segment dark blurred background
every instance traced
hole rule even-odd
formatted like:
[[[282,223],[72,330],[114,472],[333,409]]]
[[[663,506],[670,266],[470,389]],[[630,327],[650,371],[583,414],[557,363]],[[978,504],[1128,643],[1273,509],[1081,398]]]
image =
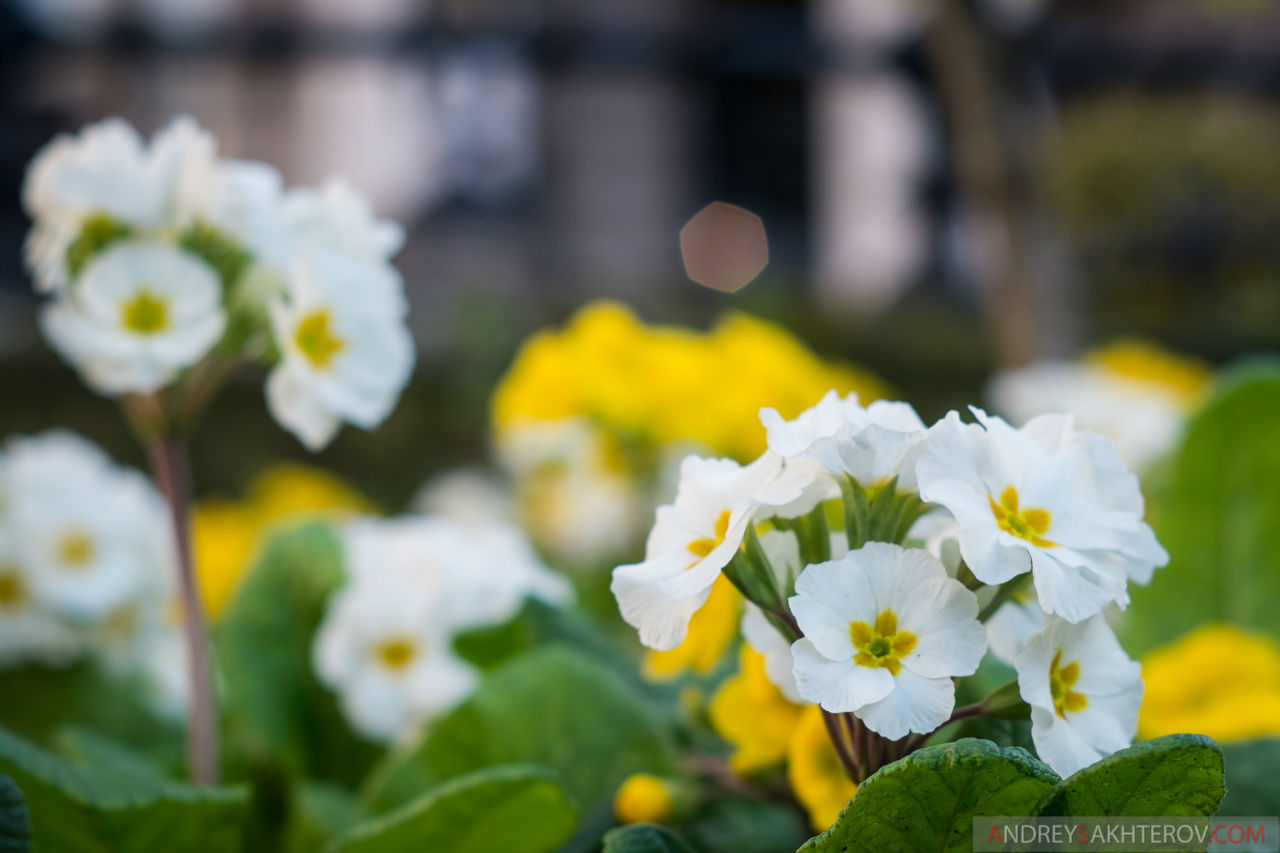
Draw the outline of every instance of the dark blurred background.
[[[1218,363],[1280,343],[1280,3],[1273,0],[982,0],[114,0],[0,0],[0,436],[64,423],[102,442],[122,459],[141,461],[113,404],[91,396],[39,339],[33,320],[37,302],[22,268],[19,191],[26,162],[52,135],[118,113],[149,134],[175,114],[188,112],[217,134],[226,154],[272,161],[293,184],[344,174],[411,235],[398,262],[407,280],[421,355],[418,375],[395,416],[374,436],[347,429],[321,460],[394,508],[433,470],[486,454],[487,395],[525,334],[596,297],[622,298],[650,321],[704,324],[729,307],[779,320],[821,352],[870,366],[929,416],[975,398],[993,367],[1070,354],[1118,335],[1140,335]],[[678,235],[683,223],[715,199],[743,206],[764,219],[771,262],[759,280],[733,296],[699,288],[684,275]],[[197,477],[205,492],[235,492],[264,460],[306,454],[267,418],[258,377],[231,388],[195,442]]]

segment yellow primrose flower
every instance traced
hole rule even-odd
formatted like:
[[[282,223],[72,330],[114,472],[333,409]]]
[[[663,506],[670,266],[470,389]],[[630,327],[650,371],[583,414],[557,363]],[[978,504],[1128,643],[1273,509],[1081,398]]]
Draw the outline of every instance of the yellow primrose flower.
[[[653,775],[641,773],[632,775],[626,779],[617,791],[614,802],[614,811],[617,818],[622,824],[645,823],[663,823],[670,819],[675,810],[675,799],[671,787],[662,779]]]
[[[192,517],[192,547],[202,596],[211,619],[219,616],[237,589],[251,560],[254,548],[264,529],[279,522],[315,516],[336,517],[370,512],[373,508],[365,499],[334,476],[322,470],[291,463],[282,463],[269,468],[252,481],[244,502],[238,503],[217,499],[202,501],[195,507]]]
[[[1149,653],[1141,663],[1146,692],[1139,716],[1139,735],[1145,739],[1180,732],[1202,733],[1224,743],[1280,734],[1280,646],[1264,635],[1246,632],[1232,625],[1213,624],[1201,626],[1174,643]]]
[[[780,763],[784,758],[804,709],[788,700],[766,675],[764,656],[744,644],[741,649],[739,673],[722,684],[713,698],[709,710],[711,723],[718,734],[733,745],[735,750],[730,760],[731,769],[740,775],[747,775]]]
[[[686,639],[676,648],[665,651],[648,651],[645,662],[646,676],[657,679],[672,679],[688,670],[704,676],[710,673],[723,658],[731,643],[738,634],[742,611],[742,596],[722,574],[713,584],[707,601],[691,618]]]
[[[788,766],[787,770],[788,780],[794,794],[806,811],[815,830],[824,830],[833,824],[856,792],[857,786],[848,778],[830,741],[820,707],[809,706],[804,709],[787,749]]]
[[[692,444],[746,462],[764,450],[764,434],[756,414],[763,405],[776,408],[785,416],[793,416],[833,388],[842,394],[856,390],[865,402],[883,395],[884,387],[874,376],[845,365],[825,363],[782,327],[739,313],[728,314],[711,332],[643,325],[624,305],[602,301],[586,306],[560,331],[542,331],[528,340],[496,389],[492,403],[492,420],[497,434],[522,421],[587,417],[618,437],[651,449]],[[726,376],[751,376],[750,382],[727,382]]]

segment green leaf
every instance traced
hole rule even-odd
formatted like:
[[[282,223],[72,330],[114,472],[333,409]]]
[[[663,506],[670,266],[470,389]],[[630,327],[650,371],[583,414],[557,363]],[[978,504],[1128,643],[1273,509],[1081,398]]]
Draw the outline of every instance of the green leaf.
[[[740,853],[775,853],[794,849],[809,836],[808,825],[794,807],[779,803],[742,799],[721,799],[704,804],[687,824],[679,827],[699,849]]]
[[[9,776],[0,775],[0,853],[27,853],[31,847],[31,829],[30,818],[20,789]]]
[[[132,232],[130,226],[117,222],[104,214],[95,214],[86,219],[81,228],[80,232],[67,248],[65,260],[67,269],[72,279],[77,278],[90,260],[96,255],[112,245],[131,236]]]
[[[1143,742],[1098,761],[1067,779],[1041,812],[1047,815],[1082,816],[1209,816],[1215,812],[1224,794],[1223,752],[1212,740],[1201,735],[1177,734]]]
[[[1244,816],[1280,814],[1280,784],[1277,784],[1276,773],[1280,765],[1280,739],[1268,739],[1223,746],[1226,776],[1226,794],[1219,808],[1220,814]]]
[[[446,782],[395,811],[356,826],[327,848],[332,853],[358,853],[365,850],[386,853],[444,850],[456,853],[548,853],[558,848],[572,834],[577,822],[577,807],[557,784],[552,773],[544,768],[514,765],[487,769]]]
[[[1280,608],[1280,524],[1280,491],[1275,485],[1280,479],[1280,366],[1254,365],[1228,376],[1216,397],[1189,426],[1185,441],[1174,460],[1168,492],[1153,505],[1153,522],[1159,538],[1171,555],[1170,565],[1157,571],[1150,586],[1135,588],[1124,628],[1126,646],[1138,654],[1170,641],[1206,621],[1227,622],[1280,637],[1280,625],[1274,615]]]
[[[362,778],[380,750],[352,734],[341,717],[332,694],[319,684],[313,673],[311,651],[313,635],[324,614],[328,598],[345,577],[339,539],[328,525],[312,522],[272,536],[219,626],[218,634],[221,668],[226,678],[229,725],[242,753],[257,761],[274,762],[292,775],[346,781]]]
[[[693,848],[672,831],[664,827],[648,824],[637,824],[609,831],[604,837],[603,853],[695,853]]]
[[[876,772],[864,782],[835,825],[800,848],[817,853],[844,851],[867,851],[871,853],[932,853],[936,851],[967,851],[971,849],[973,816],[1031,816],[1061,781],[1053,771],[1020,748],[1001,748],[988,741],[968,739],[925,748]]]
[[[0,729],[0,772],[12,777],[25,794],[31,819],[33,842],[39,849],[64,853],[130,853],[134,851],[179,850],[195,853],[239,850],[240,830],[247,802],[247,792],[238,788],[199,788],[177,782],[141,779],[135,774],[108,768],[88,768],[68,763]]]
[[[63,757],[77,765],[110,770],[146,781],[163,781],[167,778],[164,770],[125,746],[93,731],[77,726],[69,726],[58,731],[53,739],[53,746]]]
[[[378,814],[408,802],[423,791],[449,779],[481,768],[503,764],[532,763],[556,770],[566,791],[589,810],[607,805],[624,778],[636,772],[669,772],[674,762],[670,731],[648,706],[646,699],[611,668],[567,648],[552,647],[530,652],[492,672],[467,702],[433,726],[423,739],[403,753],[392,755],[374,774],[365,794],[365,806]]]
[[[326,783],[308,781],[295,786],[290,796],[289,818],[279,848],[287,853],[311,853],[324,847],[328,841],[352,825],[357,817],[357,806],[354,794],[340,787]]]

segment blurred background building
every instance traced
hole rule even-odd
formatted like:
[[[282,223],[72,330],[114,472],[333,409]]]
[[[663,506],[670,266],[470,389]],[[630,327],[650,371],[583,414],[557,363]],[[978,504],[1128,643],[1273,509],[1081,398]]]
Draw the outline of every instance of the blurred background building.
[[[1267,0],[449,0],[0,0],[0,434],[69,421],[124,452],[115,414],[86,395],[38,339],[32,320],[36,303],[22,268],[19,190],[26,161],[54,133],[118,113],[149,133],[176,113],[190,113],[219,136],[225,152],[273,162],[296,184],[344,173],[411,233],[399,262],[408,282],[423,364],[412,395],[378,440],[349,434],[334,446],[332,464],[383,470],[400,496],[412,485],[396,461],[411,440],[442,456],[479,451],[487,392],[523,335],[595,296],[623,298],[651,320],[701,322],[729,306],[781,319],[824,352],[864,362],[930,411],[971,398],[992,366],[1072,352],[1117,334],[1141,334],[1216,360],[1280,343],[1280,3]],[[756,284],[732,297],[695,287],[684,275],[677,234],[693,214],[715,199],[740,205],[764,219],[771,263]],[[265,428],[247,456],[296,452],[285,438]],[[255,400],[220,416],[249,431],[266,417]],[[213,485],[226,485],[250,463],[209,458]]]

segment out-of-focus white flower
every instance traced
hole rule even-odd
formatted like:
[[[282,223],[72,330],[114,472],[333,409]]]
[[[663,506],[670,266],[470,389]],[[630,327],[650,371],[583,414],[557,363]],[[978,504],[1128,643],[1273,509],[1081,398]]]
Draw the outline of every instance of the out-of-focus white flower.
[[[1032,736],[1038,755],[1063,778],[1132,743],[1143,694],[1140,665],[1128,658],[1101,615],[1075,624],[1056,618],[1048,619],[1044,630],[1032,637],[1016,660],[1019,691],[1032,710]]]
[[[407,311],[401,279],[392,266],[316,247],[295,258],[289,272],[289,291],[270,306],[272,329],[282,358],[267,380],[267,402],[273,417],[311,450],[319,450],[331,441],[344,420],[367,430],[376,427],[390,414],[411,374],[414,362],[414,345],[405,320]]]
[[[1077,362],[1045,362],[995,375],[987,392],[995,408],[1015,423],[1024,423],[1038,415],[1057,412],[1073,413],[1078,427],[1110,437],[1124,462],[1141,472],[1168,454],[1176,446],[1188,417],[1201,405],[1212,378],[1208,366],[1137,342],[1123,342],[1092,352]]]
[[[900,488],[909,489],[915,486],[914,464],[926,432],[925,426],[909,403],[877,401],[866,407],[861,406],[855,393],[843,399],[831,390],[820,402],[791,421],[786,421],[772,408],[761,409],[760,418],[766,430],[769,449],[788,460],[812,460],[833,474],[848,474],[868,488],[879,486],[897,475]]]
[[[973,409],[981,424],[963,424],[954,411],[930,431],[926,450],[917,467],[921,496],[948,509],[960,525],[959,550],[977,579],[993,586],[1032,570],[1038,599],[1044,611],[1076,622],[1098,613],[1107,603],[1128,604],[1127,580],[1148,583],[1156,567],[1166,564],[1169,558],[1143,519],[1143,500],[1136,477],[1126,468],[1108,439],[1089,433],[1076,433],[1070,416],[1042,416],[1017,431],[1001,419]]]
[[[942,563],[950,576],[956,577],[962,560],[959,550],[958,539],[960,528],[954,518],[944,510],[934,510],[925,513],[912,526],[907,537],[908,541],[920,542],[926,550]]]
[[[47,306],[40,319],[47,337],[58,351],[81,371],[88,385],[102,393],[152,392],[167,385],[177,372],[198,362],[219,341],[227,321],[221,306],[222,289],[215,271],[193,256],[168,244],[127,242],[105,250],[88,264],[71,293]]]
[[[142,594],[154,580],[172,569],[172,547],[162,501],[146,479],[135,472],[114,467],[102,452],[74,434],[56,431],[38,437],[10,440],[7,449],[7,505],[13,529],[20,532],[16,552],[32,583],[34,593],[47,607],[66,618],[87,623],[96,622],[126,601]]]
[[[283,200],[283,214],[293,239],[301,246],[308,245],[330,247],[353,257],[384,262],[390,260],[403,246],[404,230],[397,222],[377,219],[366,199],[344,180],[333,178],[318,188],[301,188],[291,191]]]
[[[0,527],[0,667],[30,661],[54,665],[64,664],[74,658],[81,649],[80,640],[72,628],[45,607],[36,597],[35,584],[19,558],[14,537],[8,530]]]
[[[513,522],[516,514],[509,490],[497,476],[482,469],[460,468],[444,471],[431,477],[420,489],[410,504],[416,513],[439,516],[464,524],[488,524],[496,521]]]
[[[853,712],[872,730],[893,741],[913,732],[927,734],[943,724],[954,709],[954,676],[972,675],[986,649],[986,635],[977,617],[978,603],[974,594],[946,575],[943,565],[927,552],[886,543],[872,542],[839,560],[808,566],[799,577],[790,608],[805,637],[793,644],[794,672],[800,695],[832,712]]]
[[[639,631],[641,642],[651,649],[666,650],[677,647],[685,638],[690,618],[705,602],[716,579],[737,552],[749,527],[758,518],[777,513],[801,500],[812,483],[812,477],[784,471],[782,458],[770,451],[745,467],[730,459],[705,459],[690,455],[682,464],[680,482],[674,503],[659,507],[647,542],[644,562],[616,567],[611,587],[624,619]]]
[[[495,438],[495,449],[501,465],[512,477],[519,519],[541,549],[570,566],[594,566],[623,554],[637,541],[648,507],[634,477],[620,466],[597,429],[582,417],[548,421],[523,421],[505,426]]]
[[[482,527],[439,518],[409,517],[388,521],[365,520],[349,524],[344,533],[348,582],[334,597],[313,646],[313,662],[322,681],[339,693],[344,712],[356,730],[382,741],[403,738],[465,697],[476,681],[476,671],[453,652],[453,638],[466,631],[501,624],[515,616],[527,596],[562,604],[572,597],[567,583],[540,564],[517,529],[497,522]]]

